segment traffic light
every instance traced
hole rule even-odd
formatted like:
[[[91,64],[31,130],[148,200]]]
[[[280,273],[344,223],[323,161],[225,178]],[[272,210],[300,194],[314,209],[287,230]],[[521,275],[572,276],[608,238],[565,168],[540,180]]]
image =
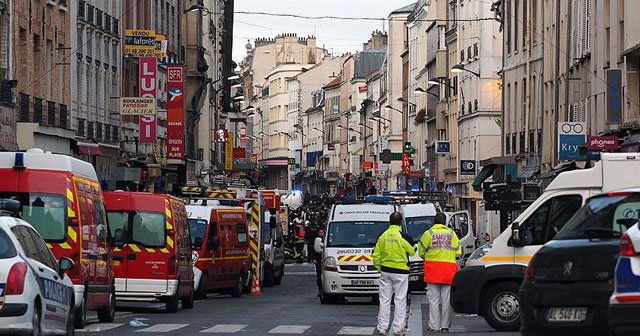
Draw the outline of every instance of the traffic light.
[[[405,142],[403,149],[403,153],[410,155],[414,154],[415,153],[415,149],[412,147],[411,142]]]

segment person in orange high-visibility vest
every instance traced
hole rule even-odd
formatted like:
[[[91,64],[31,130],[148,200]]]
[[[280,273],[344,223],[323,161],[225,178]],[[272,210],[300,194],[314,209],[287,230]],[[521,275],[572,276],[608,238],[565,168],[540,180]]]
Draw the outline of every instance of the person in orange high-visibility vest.
[[[446,217],[445,213],[439,212],[434,219],[434,226],[424,233],[418,244],[418,252],[424,261],[424,280],[427,284],[427,297],[429,304],[429,320],[428,327],[429,331],[442,331],[447,332],[451,325],[450,286],[458,269],[456,258],[461,257],[461,247],[459,243],[459,239],[453,230],[445,225]]]

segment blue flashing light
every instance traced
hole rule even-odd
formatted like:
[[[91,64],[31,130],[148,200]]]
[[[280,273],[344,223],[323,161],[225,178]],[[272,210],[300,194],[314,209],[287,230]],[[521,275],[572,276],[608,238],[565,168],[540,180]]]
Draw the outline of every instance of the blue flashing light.
[[[20,153],[15,153],[14,164],[13,168],[16,169],[22,169],[26,168],[24,164],[24,153],[18,152]]]

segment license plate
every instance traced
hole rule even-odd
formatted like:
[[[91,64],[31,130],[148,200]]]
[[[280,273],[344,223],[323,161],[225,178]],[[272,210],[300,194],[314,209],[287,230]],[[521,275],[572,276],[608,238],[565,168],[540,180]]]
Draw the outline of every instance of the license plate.
[[[417,275],[412,275],[414,276],[409,276],[409,281],[419,281],[420,277]]]
[[[351,283],[352,286],[371,286],[375,285],[375,281],[373,280],[352,280]]]
[[[4,306],[5,296],[5,284],[0,284],[0,309]]]
[[[580,322],[586,320],[587,308],[581,307],[563,307],[561,308],[550,308],[547,313],[547,321],[552,322]]]

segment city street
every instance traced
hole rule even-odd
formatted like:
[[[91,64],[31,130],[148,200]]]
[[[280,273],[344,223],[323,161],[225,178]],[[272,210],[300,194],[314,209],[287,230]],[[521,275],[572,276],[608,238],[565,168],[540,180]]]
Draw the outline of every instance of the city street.
[[[95,316],[90,317],[90,324],[83,330],[76,331],[82,335],[123,335],[133,333],[142,335],[179,334],[184,336],[205,334],[234,335],[296,334],[311,335],[372,335],[376,321],[378,306],[371,303],[369,299],[351,299],[347,304],[329,305],[321,305],[316,295],[314,266],[310,263],[300,265],[287,265],[286,273],[281,286],[263,289],[260,297],[246,295],[240,298],[232,298],[227,295],[210,294],[207,300],[197,301],[194,310],[180,310],[175,314],[167,314],[162,311],[162,305],[149,305],[119,308],[115,323],[99,324]],[[456,316],[450,332],[468,335],[517,335],[515,334],[493,332],[480,317]],[[408,335],[421,335],[420,322],[426,323],[427,306],[423,295],[413,295],[409,326],[412,327]],[[135,319],[149,326],[133,327],[128,324]],[[422,310],[423,319],[419,319],[420,314],[415,312]],[[416,302],[424,302],[418,310]]]

